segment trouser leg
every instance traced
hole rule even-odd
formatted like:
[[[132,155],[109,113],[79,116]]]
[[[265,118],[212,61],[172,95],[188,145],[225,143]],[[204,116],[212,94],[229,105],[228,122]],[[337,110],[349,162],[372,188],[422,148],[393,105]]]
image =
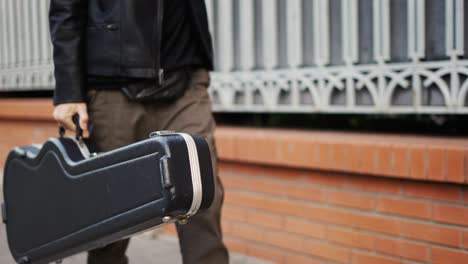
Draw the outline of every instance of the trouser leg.
[[[170,130],[202,136],[206,139],[210,147],[215,175],[215,196],[212,206],[206,211],[193,216],[186,225],[176,225],[184,264],[227,264],[229,261],[228,252],[222,240],[221,221],[221,209],[224,197],[224,190],[221,182],[217,174],[217,154],[214,137],[215,129],[215,123],[211,109],[211,102],[207,90],[209,83],[209,75],[207,71],[203,70],[199,70],[193,74],[191,86],[183,97],[171,104],[156,104],[146,106],[147,115],[150,121],[143,123],[165,130]],[[144,134],[149,133],[149,128],[144,130]]]
[[[88,93],[88,109],[91,123],[93,127],[90,137],[89,143],[94,150],[100,152],[104,152],[128,145],[136,141],[136,126],[143,116],[144,110],[141,105],[129,103],[122,96],[120,90],[105,90],[99,91],[93,90]],[[125,253],[129,244],[129,239],[125,239],[108,245],[104,247],[91,250],[88,254],[87,264],[128,264],[128,259]]]

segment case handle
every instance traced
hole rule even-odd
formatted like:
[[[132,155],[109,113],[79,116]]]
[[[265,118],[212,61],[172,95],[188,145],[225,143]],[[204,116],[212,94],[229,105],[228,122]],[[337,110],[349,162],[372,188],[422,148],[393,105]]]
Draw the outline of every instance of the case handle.
[[[83,131],[79,124],[79,122],[80,118],[78,114],[74,114],[72,117],[72,120],[75,126],[75,136],[76,140],[81,141],[83,138]],[[64,137],[66,131],[64,127],[60,125],[59,128],[59,135],[60,137]]]

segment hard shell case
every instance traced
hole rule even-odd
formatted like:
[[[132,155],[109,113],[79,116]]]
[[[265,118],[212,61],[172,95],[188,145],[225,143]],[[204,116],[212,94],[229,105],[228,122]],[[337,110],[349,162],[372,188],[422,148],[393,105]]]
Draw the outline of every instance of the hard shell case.
[[[148,139],[113,151],[89,156],[76,139],[65,137],[49,139],[43,146],[16,147],[9,155],[5,164],[4,179],[4,205],[3,216],[6,227],[9,247],[14,259],[19,263],[49,263],[83,251],[87,251],[130,236],[158,225],[171,222],[184,222],[200,210],[206,209],[211,205],[214,195],[214,178],[209,146],[203,138],[181,133],[159,133]]]

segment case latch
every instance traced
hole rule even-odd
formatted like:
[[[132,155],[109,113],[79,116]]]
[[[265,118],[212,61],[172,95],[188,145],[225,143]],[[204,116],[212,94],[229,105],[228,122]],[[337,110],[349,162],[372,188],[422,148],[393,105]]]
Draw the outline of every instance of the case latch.
[[[163,186],[165,189],[169,189],[173,188],[173,185],[170,177],[169,168],[169,157],[167,156],[163,156],[160,160],[160,170],[163,181]]]
[[[1,206],[2,221],[5,225],[7,221],[6,208],[4,203],[2,203]]]

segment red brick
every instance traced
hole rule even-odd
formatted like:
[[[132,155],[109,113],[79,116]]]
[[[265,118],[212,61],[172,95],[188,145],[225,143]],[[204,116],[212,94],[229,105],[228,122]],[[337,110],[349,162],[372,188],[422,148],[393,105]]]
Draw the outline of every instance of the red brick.
[[[224,237],[223,240],[227,248],[231,251],[237,252],[243,254],[247,254],[247,242],[243,240],[229,237]]]
[[[405,200],[393,198],[383,197],[379,197],[377,205],[377,211],[385,213],[394,214],[413,217],[427,219],[431,218],[431,204],[427,202],[416,201],[412,200]]]
[[[408,177],[409,175],[409,154],[408,147],[405,145],[394,145],[393,148],[393,171],[396,176],[403,177]]]
[[[278,160],[276,160],[277,156],[276,157],[277,151],[275,141],[270,138],[271,137],[267,137],[258,136],[256,139],[257,153],[258,157],[256,157],[258,160],[263,162],[264,163],[269,164],[274,163]],[[241,157],[238,158],[241,159]]]
[[[249,178],[260,176],[267,177],[272,179],[294,181],[299,181],[307,175],[308,171],[304,170],[274,166],[263,165],[259,165],[243,163],[225,162],[219,162],[220,171],[225,172],[229,172],[229,174],[236,176],[245,176]]]
[[[284,180],[292,182],[302,182],[302,179],[306,177],[308,172],[307,170],[296,169],[292,168],[287,168],[287,169],[279,167],[273,167],[263,166],[264,177],[265,176],[273,179],[280,180]]]
[[[307,168],[317,168],[318,164],[318,157],[319,157],[317,141],[313,140],[308,140],[304,142],[304,144],[306,148],[306,154],[305,161],[307,165]]]
[[[313,237],[313,238],[324,239],[326,235],[326,226],[322,224],[313,223],[313,222],[304,220],[287,217],[285,221],[285,223],[284,227],[285,231],[301,235]]]
[[[309,146],[307,143],[312,140],[310,140],[305,138],[298,138],[296,141],[298,154],[301,155],[300,159],[300,163],[297,164],[297,167],[311,169],[316,168],[316,165],[311,166],[313,165],[310,162],[310,157],[308,157],[309,153],[310,153]]]
[[[259,157],[256,152],[256,146],[257,146],[254,138],[253,137],[249,138],[240,138],[237,135],[235,140],[236,142],[235,150],[236,156],[235,160],[241,160],[249,162],[253,162],[258,161]]]
[[[375,206],[375,200],[373,196],[364,194],[355,193],[340,191],[330,191],[328,194],[328,201],[330,204],[344,206],[349,207],[366,210],[373,210]]]
[[[330,150],[329,152],[330,147],[329,144],[322,142],[317,142],[319,151],[319,154],[317,167],[321,169],[329,169],[331,168],[330,155]]]
[[[408,259],[425,262],[429,260],[429,249],[426,245],[419,243],[397,239],[388,238],[380,237],[375,237],[375,250],[379,252],[398,257],[402,257]]]
[[[346,162],[348,158],[348,147],[346,144],[340,143],[336,143],[331,145],[332,147],[332,151],[333,155],[332,159],[333,161],[334,169],[338,171],[345,171],[346,169]]]
[[[283,263],[285,259],[285,252],[269,246],[265,246],[256,244],[249,244],[247,247],[247,255],[262,259],[268,260],[273,262],[276,263]]]
[[[400,222],[397,220],[392,218],[376,216],[372,215],[364,215],[356,213],[349,213],[347,225],[362,229],[388,234],[395,235],[400,235]]]
[[[282,152],[283,158],[281,161],[290,166],[293,166],[302,167],[307,164],[305,162],[306,150],[305,146],[303,143],[304,139],[302,138],[296,138],[292,137],[294,138],[286,138],[281,146],[280,150],[281,154]]]
[[[387,144],[381,144],[383,145],[378,145],[376,149],[377,155],[377,170],[376,170],[378,174],[386,176],[392,176],[393,171],[392,170],[393,154],[391,145]]]
[[[461,188],[458,186],[438,184],[434,183],[412,182],[406,181],[408,182],[404,182],[403,187],[404,194],[409,196],[421,198],[426,198],[436,200],[440,200],[453,202],[457,202],[461,201]]]
[[[463,231],[463,248],[468,249],[468,231]]]
[[[434,204],[434,207],[433,205],[434,210],[433,219],[436,221],[447,223],[460,225],[464,226],[468,226],[468,209],[467,207],[457,206],[438,204]]]
[[[335,261],[339,263],[348,263],[350,254],[350,250],[346,248],[320,242],[312,240],[307,240],[304,245],[305,253],[315,256]]]
[[[234,205],[243,206],[251,208],[264,208],[265,204],[265,198],[257,196],[257,195],[242,193],[228,190],[226,190],[225,195],[225,200],[226,204],[230,204]]]
[[[262,229],[251,225],[246,224],[234,223],[231,226],[232,234],[234,237],[243,239],[257,242],[261,242],[265,241],[266,232]]]
[[[465,181],[463,182],[468,183],[468,150],[466,150],[465,155],[465,180]]]
[[[341,187],[345,185],[346,181],[346,177],[342,175],[338,174],[329,173],[325,172],[311,171],[306,176],[306,181],[310,183],[316,185],[322,186],[337,187]]]
[[[323,261],[315,259],[312,258],[305,255],[295,254],[287,254],[285,258],[285,264],[323,264]]]
[[[216,146],[218,150],[219,154],[219,158],[223,159],[224,160],[234,160],[236,156],[235,149],[235,144],[233,135],[232,135],[228,133],[223,133],[225,134],[217,135],[216,140]]]
[[[462,199],[464,204],[467,205],[468,203],[468,189],[465,187],[464,187],[461,192],[462,192]]]
[[[237,149],[245,147],[250,150],[249,151],[250,156],[246,157],[241,156],[239,153],[237,159],[242,161],[246,158],[248,158],[249,161],[256,162],[263,164],[276,164],[280,161],[286,162],[284,159],[278,159],[277,156],[279,153],[283,153],[278,149],[279,141],[273,140],[267,136],[262,136],[262,131],[257,131],[255,136],[243,138],[242,140],[237,140]],[[238,153],[241,151],[237,150]],[[244,140],[246,141],[244,144]]]
[[[428,147],[428,179],[433,180],[440,181],[444,181],[445,179],[446,156],[445,149],[441,147]]]
[[[343,210],[336,209],[316,206],[309,205],[311,206],[304,207],[297,213],[294,215],[296,216],[318,221],[326,223],[331,223],[343,225],[348,225],[349,217],[349,213]]]
[[[266,175],[269,171],[268,172],[268,167],[262,166],[257,165],[245,164],[230,162],[220,162],[219,165],[220,170],[225,173],[229,173],[230,175],[239,176],[249,176],[247,177]],[[283,170],[279,170],[280,174]]]
[[[223,218],[230,219],[230,220],[245,221],[246,219],[246,210],[242,208],[237,206],[233,206],[225,205],[223,208]]]
[[[251,181],[248,179],[241,176],[234,176],[229,173],[225,171],[221,171],[220,174],[222,178],[223,185],[227,188],[234,189],[244,189],[249,186],[251,185]]]
[[[304,185],[284,185],[283,184],[282,189],[286,190],[286,195],[291,198],[299,199],[303,200],[319,202],[326,202],[327,200],[327,194],[325,190],[323,188],[311,186],[306,184],[302,184]]]
[[[227,219],[228,218],[223,217],[221,220],[222,229],[224,233],[228,234],[232,234],[232,223],[233,223],[232,221]]]
[[[376,171],[376,154],[375,145],[373,144],[363,144],[361,148],[361,154],[360,171],[361,173],[370,174],[374,174]]]
[[[463,251],[454,250],[450,249],[437,247],[433,247],[431,250],[432,254],[432,263],[437,264],[448,264],[446,263],[455,264],[464,264],[468,263],[468,253]]]
[[[363,232],[350,230],[345,229],[331,226],[327,227],[327,240],[336,243],[357,248],[365,249],[370,250],[374,250],[374,236]]]
[[[284,249],[290,250],[303,253],[307,253],[304,249],[304,244],[305,240],[301,237],[296,235],[289,234],[289,233],[273,231],[270,231],[265,233],[265,238],[262,243],[264,243]]]
[[[347,187],[352,189],[369,192],[382,193],[398,194],[400,191],[400,181],[395,179],[385,179],[374,177],[357,176],[353,176],[348,178]]]
[[[400,264],[400,261],[390,258],[373,254],[355,251],[352,254],[350,263],[355,264],[377,264],[375,263],[382,264]]]
[[[403,221],[401,227],[401,231],[402,236],[409,238],[441,244],[450,246],[459,247],[461,244],[461,232],[459,229],[437,225],[417,222]]]
[[[353,170],[354,163],[354,160],[352,155],[357,151],[355,150],[353,150],[353,145],[348,142],[344,142],[343,145],[346,151],[345,154],[346,154],[346,158],[343,163],[343,171],[347,171],[348,172]]]
[[[269,213],[265,213],[251,210],[246,211],[246,222],[256,225],[267,227],[271,228],[280,229],[283,227],[284,220],[283,217]]]
[[[363,147],[359,144],[350,144],[348,149],[349,151],[349,165],[348,170],[352,172],[359,172],[359,171],[361,167],[361,147]]]
[[[427,175],[426,162],[427,159],[426,154],[426,149],[424,146],[414,145],[415,146],[411,146],[410,150],[411,166],[410,165],[411,171],[411,178],[422,179],[426,179]]]
[[[302,216],[307,217],[309,209],[307,205],[293,201],[289,200],[273,199],[265,199],[263,204],[262,204],[260,208],[266,210],[270,212],[294,216]]]
[[[259,179],[261,178],[251,179],[250,182],[244,188],[248,190],[256,191],[257,192],[269,194],[277,196],[282,196],[287,194],[289,188],[285,188],[285,187],[284,183],[273,181],[272,181],[267,178]]]
[[[448,149],[447,152],[447,180],[451,182],[454,182],[461,183],[465,182],[465,150],[463,149]]]

